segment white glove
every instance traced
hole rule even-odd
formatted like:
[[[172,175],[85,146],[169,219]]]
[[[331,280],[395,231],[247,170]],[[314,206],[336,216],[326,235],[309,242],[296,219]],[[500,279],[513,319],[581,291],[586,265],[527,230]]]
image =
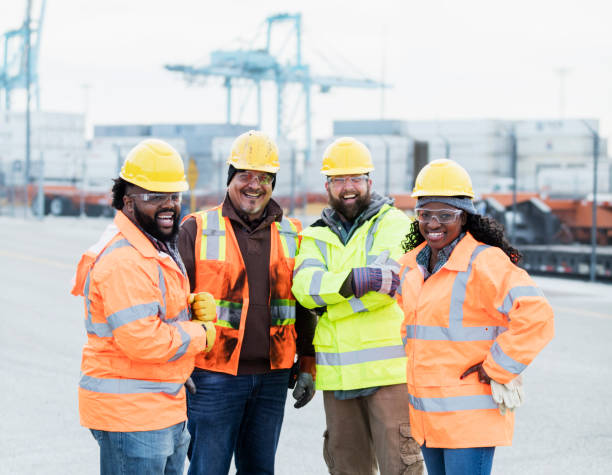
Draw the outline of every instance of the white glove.
[[[513,411],[522,404],[525,397],[523,386],[522,376],[518,375],[515,379],[506,384],[501,384],[491,379],[490,383],[491,387],[493,400],[498,404],[498,408],[501,414],[504,415],[506,410]]]
[[[370,264],[367,266],[381,269],[381,276],[382,280],[380,289],[378,291],[379,293],[393,296],[397,288],[399,282],[395,282],[394,279],[398,281],[399,265],[389,258],[390,252],[389,250],[385,250]]]

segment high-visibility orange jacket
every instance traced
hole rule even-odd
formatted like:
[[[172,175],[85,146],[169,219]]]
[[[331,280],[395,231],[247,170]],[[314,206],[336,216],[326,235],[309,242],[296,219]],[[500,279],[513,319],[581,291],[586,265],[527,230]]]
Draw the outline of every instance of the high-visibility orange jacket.
[[[186,401],[184,383],[193,370],[196,353],[203,351],[206,345],[206,335],[202,325],[190,321],[190,312],[187,302],[189,291],[188,279],[169,255],[158,252],[151,242],[122,212],[118,212],[113,224],[109,226],[98,243],[83,255],[77,269],[73,294],[85,296],[85,323],[88,339],[83,349],[79,395],[80,424],[91,429],[121,432],[155,430],[165,428],[186,420]]]
[[[194,292],[208,291],[215,297],[217,308],[216,341],[211,351],[198,357],[195,364],[199,368],[236,375],[238,370],[240,352],[244,336],[245,324],[249,303],[249,284],[241,252],[229,218],[222,215],[222,206],[195,213],[185,218],[195,217],[197,225],[195,248],[195,266],[196,272]],[[294,327],[296,316],[296,302],[291,290],[294,262],[299,242],[298,234],[301,230],[301,223],[297,220],[283,217],[281,221],[271,224],[270,275],[270,369],[286,369],[292,366],[296,351],[296,332]]]
[[[521,373],[553,336],[553,312],[547,301],[526,272],[513,264],[501,249],[480,243],[468,233],[456,246],[444,266],[425,281],[416,259],[425,242],[400,259],[401,294],[397,297],[405,315],[401,331],[407,357],[407,382],[410,399],[410,414],[412,435],[419,444],[426,442],[428,447],[461,448],[511,445],[515,413],[509,412],[502,416],[492,398],[490,385],[479,382],[476,372],[461,380],[460,376],[470,367],[484,361],[484,369],[491,378],[500,383],[507,383]]]

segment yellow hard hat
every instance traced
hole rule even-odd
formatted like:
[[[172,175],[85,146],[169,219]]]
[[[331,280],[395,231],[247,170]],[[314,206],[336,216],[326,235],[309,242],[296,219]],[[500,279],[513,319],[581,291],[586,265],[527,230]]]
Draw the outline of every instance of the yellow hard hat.
[[[278,149],[274,141],[267,135],[259,131],[251,130],[240,135],[233,142],[230,154],[227,160],[227,164],[233,166],[238,169],[260,171],[270,173],[276,173],[280,169],[278,154]]]
[[[126,181],[149,191],[162,192],[179,192],[186,191],[189,187],[185,177],[183,161],[178,152],[170,145],[162,140],[154,139],[147,139],[135,146],[128,154],[120,172],[120,177]]]
[[[473,199],[474,195],[471,179],[469,175],[465,169],[455,161],[448,159],[436,159],[429,163],[421,169],[417,176],[411,197],[438,196],[467,196]]]
[[[374,170],[371,155],[369,149],[362,143],[351,137],[343,137],[336,140],[326,148],[323,157],[321,173],[328,176],[340,175],[361,174],[368,173]]]

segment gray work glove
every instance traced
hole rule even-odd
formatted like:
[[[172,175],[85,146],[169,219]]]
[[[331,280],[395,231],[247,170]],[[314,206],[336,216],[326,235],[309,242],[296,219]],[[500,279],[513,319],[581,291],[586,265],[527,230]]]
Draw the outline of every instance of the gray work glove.
[[[197,392],[196,386],[191,377],[189,377],[184,384],[185,384],[186,387],[190,394],[195,395]]]
[[[492,396],[494,400],[498,405],[498,409],[503,416],[506,412],[506,410],[512,412],[521,405],[524,400],[525,396],[523,387],[522,376],[518,375],[515,379],[505,384],[501,384],[491,379],[491,386]]]
[[[314,381],[312,375],[307,372],[300,372],[297,378],[296,384],[294,389],[292,393],[293,398],[296,399],[296,403],[294,404],[294,408],[300,408],[304,406],[314,397],[315,391]]]

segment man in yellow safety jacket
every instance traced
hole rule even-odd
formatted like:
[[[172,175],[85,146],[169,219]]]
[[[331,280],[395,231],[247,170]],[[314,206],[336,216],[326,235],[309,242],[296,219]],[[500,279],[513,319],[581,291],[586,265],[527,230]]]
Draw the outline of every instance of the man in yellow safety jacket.
[[[304,406],[314,395],[314,349],[312,344],[315,322],[314,315],[296,303],[291,291],[295,255],[299,244],[300,221],[283,216],[282,208],[271,198],[279,165],[277,145],[266,135],[256,130],[241,134],[234,142],[228,160],[227,196],[220,206],[188,216],[182,225],[179,236],[179,249],[185,263],[193,292],[208,291],[215,297],[218,317],[216,323],[217,343],[211,352],[198,358],[192,378],[197,390],[188,396],[188,427],[192,437],[189,453],[189,474],[223,475],[228,473],[233,455],[238,473],[274,473],[274,461],[282,423],[290,373],[297,350],[300,370],[293,395],[297,400],[295,407]]]
[[[186,401],[184,384],[194,367],[195,356],[210,348],[214,341],[214,324],[190,322],[189,285],[176,243],[182,191],[187,190],[182,159],[170,145],[162,141],[151,139],[140,143],[129,153],[113,188],[113,206],[118,210],[114,221],[106,230],[98,242],[83,255],[77,269],[72,294],[84,296],[87,342],[83,349],[81,376],[78,393],[81,424],[90,429],[100,448],[100,474],[107,475],[120,473],[183,474],[189,436],[186,426]],[[211,321],[215,318],[213,306],[206,318]]]
[[[307,308],[316,309],[320,315],[315,334],[317,388],[323,390],[327,429],[324,435],[324,457],[331,474],[374,474],[377,466],[381,474],[423,474],[423,463],[419,447],[411,437],[405,369],[406,363],[400,335],[402,313],[393,297],[399,283],[397,261],[402,253],[401,244],[410,226],[410,220],[404,213],[392,206],[394,201],[371,191],[372,183],[369,173],[374,169],[369,151],[365,145],[352,138],[345,137],[335,141],[325,151],[321,172],[327,176],[326,187],[330,207],[323,210],[321,218],[302,232],[302,242],[296,261],[293,290],[298,301]]]

